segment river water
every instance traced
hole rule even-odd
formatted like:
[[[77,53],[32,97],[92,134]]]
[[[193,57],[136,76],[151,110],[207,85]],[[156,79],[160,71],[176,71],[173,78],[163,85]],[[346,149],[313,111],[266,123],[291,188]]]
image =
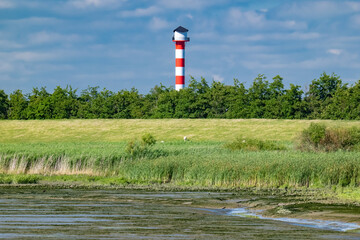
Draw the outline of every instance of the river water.
[[[360,239],[360,233],[345,231],[358,227],[354,225],[341,225],[322,221],[318,222],[314,221],[306,222],[278,219],[262,218],[260,214],[249,213],[246,209],[238,208],[230,209],[221,207],[221,201],[235,199],[241,201],[238,196],[231,193],[203,192],[172,192],[117,189],[106,190],[92,189],[59,189],[37,188],[12,188],[0,188],[0,239],[7,239]]]

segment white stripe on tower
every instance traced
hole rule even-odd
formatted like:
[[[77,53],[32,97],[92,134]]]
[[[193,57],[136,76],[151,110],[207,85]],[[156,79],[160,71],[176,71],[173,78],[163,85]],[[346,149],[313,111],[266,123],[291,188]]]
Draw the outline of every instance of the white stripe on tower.
[[[175,52],[175,57],[176,59],[180,59],[183,58],[184,60],[185,56],[185,49],[176,49]]]
[[[185,76],[185,68],[183,67],[175,67],[175,75],[178,76]]]

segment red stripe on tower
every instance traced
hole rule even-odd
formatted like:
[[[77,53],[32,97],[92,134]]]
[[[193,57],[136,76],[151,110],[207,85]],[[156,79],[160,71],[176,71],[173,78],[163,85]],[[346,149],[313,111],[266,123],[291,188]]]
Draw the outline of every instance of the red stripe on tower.
[[[181,85],[183,86],[185,84],[185,80],[184,76],[176,76],[176,78],[175,82],[176,86]],[[175,90],[179,90],[181,89],[177,89]]]
[[[175,89],[178,91],[184,88],[185,84],[185,42],[191,41],[190,40],[187,36],[188,29],[187,31],[187,29],[180,26],[174,30],[173,40],[175,43],[176,48],[175,51]]]
[[[176,58],[176,67],[184,67],[185,65],[185,59],[183,58]]]
[[[182,42],[178,41],[175,43],[176,49],[185,49],[185,42]]]

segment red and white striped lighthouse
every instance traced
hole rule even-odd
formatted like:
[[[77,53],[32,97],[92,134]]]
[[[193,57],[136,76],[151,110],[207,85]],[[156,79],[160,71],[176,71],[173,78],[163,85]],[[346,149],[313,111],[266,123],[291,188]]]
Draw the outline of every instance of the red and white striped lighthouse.
[[[174,42],[176,47],[175,52],[175,89],[178,91],[184,88],[185,84],[185,42],[191,41],[190,40],[190,39],[187,35],[188,29],[185,28],[181,26],[180,26],[174,30],[173,41]]]

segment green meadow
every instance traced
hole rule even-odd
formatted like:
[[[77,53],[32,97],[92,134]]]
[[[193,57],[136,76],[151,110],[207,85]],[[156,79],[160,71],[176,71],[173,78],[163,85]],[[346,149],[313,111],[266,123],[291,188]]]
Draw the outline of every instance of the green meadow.
[[[343,199],[360,201],[359,187],[360,181],[360,151],[312,152],[302,152],[294,149],[294,143],[303,129],[307,128],[312,122],[320,122],[333,127],[360,127],[360,121],[338,121],[282,120],[260,120],[256,119],[238,120],[214,119],[165,119],[163,120],[42,120],[20,121],[0,121],[0,170],[0,183],[26,183],[65,182],[85,184],[116,185],[167,185],[179,187],[217,188],[228,189],[253,187],[267,189],[271,188],[292,189],[327,189]],[[284,150],[266,151],[247,151],[243,150],[233,151],[224,146],[237,138],[263,140],[282,145]],[[152,134],[158,142],[153,146],[149,147],[138,155],[132,155],[126,150],[130,140],[139,141],[145,132]],[[188,141],[182,139],[187,135]]]
[[[154,135],[158,141],[172,141],[181,140],[185,136],[194,141],[231,141],[237,137],[282,141],[287,141],[291,142],[303,129],[307,127],[313,122],[320,122],[330,126],[340,126],[347,127],[356,126],[360,127],[360,121],[324,120],[277,120],[255,119],[128,119],[115,120],[109,119],[98,120],[4,120],[0,121],[1,143],[27,143],[72,142],[118,142],[127,141],[141,136],[146,132]]]

